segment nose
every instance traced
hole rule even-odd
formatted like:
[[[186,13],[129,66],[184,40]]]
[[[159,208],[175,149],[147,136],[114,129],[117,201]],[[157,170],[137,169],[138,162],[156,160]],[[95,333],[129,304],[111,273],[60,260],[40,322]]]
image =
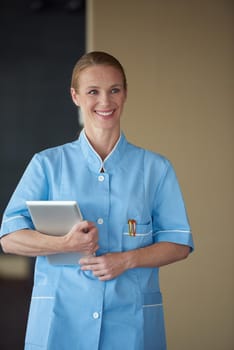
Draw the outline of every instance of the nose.
[[[108,106],[110,102],[110,96],[108,92],[102,92],[100,95],[100,99],[99,101],[102,106]]]

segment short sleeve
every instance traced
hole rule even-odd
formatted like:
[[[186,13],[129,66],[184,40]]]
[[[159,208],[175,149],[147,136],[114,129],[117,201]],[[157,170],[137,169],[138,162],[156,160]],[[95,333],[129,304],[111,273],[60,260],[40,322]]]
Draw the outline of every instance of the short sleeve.
[[[4,213],[0,233],[0,237],[11,232],[22,229],[33,229],[34,227],[32,222],[28,211],[26,205],[26,200],[40,200],[48,198],[48,188],[46,176],[45,171],[44,171],[38,153],[32,159],[28,165],[12,196]]]
[[[190,246],[192,251],[194,248],[193,239],[182,194],[174,169],[170,162],[166,159],[166,166],[157,190],[155,194],[154,202],[153,223],[155,242],[169,242],[186,245]]]

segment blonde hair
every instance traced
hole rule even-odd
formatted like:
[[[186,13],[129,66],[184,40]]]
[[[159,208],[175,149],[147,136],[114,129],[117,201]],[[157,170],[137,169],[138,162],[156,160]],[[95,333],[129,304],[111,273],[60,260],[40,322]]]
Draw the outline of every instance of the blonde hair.
[[[123,79],[123,84],[125,91],[127,88],[127,81],[124,69],[123,67],[117,59],[113,56],[105,52],[99,51],[94,51],[83,55],[77,62],[74,67],[73,69],[71,83],[71,87],[75,89],[76,91],[78,90],[79,74],[85,69],[91,66],[98,65],[111,66],[117,69],[121,72]]]

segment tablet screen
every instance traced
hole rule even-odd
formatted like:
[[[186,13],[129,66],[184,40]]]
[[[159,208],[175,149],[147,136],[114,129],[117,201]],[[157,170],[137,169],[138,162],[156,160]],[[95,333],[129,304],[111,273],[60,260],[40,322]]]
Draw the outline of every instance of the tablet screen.
[[[83,220],[79,207],[76,201],[25,201],[28,208],[34,225],[36,230],[40,232],[45,234],[59,236],[64,235],[69,232],[74,225],[82,220]],[[79,263],[79,259],[84,255],[84,253],[78,252],[73,252],[69,253],[62,253],[47,255],[48,262],[54,265],[76,265]]]
[[[64,235],[69,232],[73,225],[81,221],[82,217],[81,213],[76,201],[26,201],[28,208],[32,218],[33,223],[37,231],[50,235]]]

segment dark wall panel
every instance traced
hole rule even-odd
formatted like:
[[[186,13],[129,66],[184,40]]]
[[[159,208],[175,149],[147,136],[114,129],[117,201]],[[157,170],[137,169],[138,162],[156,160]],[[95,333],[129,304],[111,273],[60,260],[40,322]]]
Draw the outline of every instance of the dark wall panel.
[[[70,82],[72,69],[76,61],[85,52],[85,5],[75,11],[71,11],[68,1],[47,1],[44,7],[39,11],[32,9],[32,1],[12,0],[2,1],[0,5],[0,162],[1,166],[0,177],[0,211],[1,215],[25,168],[34,153],[48,147],[55,146],[75,139],[79,132],[76,109],[70,98]],[[0,323],[0,350],[23,350],[26,323],[32,285],[32,272],[28,279],[14,279],[0,275],[0,298],[1,302]],[[33,267],[34,260],[28,258],[29,264]],[[0,253],[0,259],[4,259],[4,255]]]
[[[76,61],[85,51],[85,9],[83,5],[80,11],[67,11],[67,2],[57,1],[50,2],[40,11],[34,11],[30,9],[30,1],[8,1],[0,6],[0,118],[1,122],[0,135],[0,156],[1,166],[0,179],[1,183],[0,196],[0,208],[1,214],[26,165],[34,153],[45,148],[67,142],[76,138],[78,133],[77,112],[71,100],[69,90],[72,69]]]

